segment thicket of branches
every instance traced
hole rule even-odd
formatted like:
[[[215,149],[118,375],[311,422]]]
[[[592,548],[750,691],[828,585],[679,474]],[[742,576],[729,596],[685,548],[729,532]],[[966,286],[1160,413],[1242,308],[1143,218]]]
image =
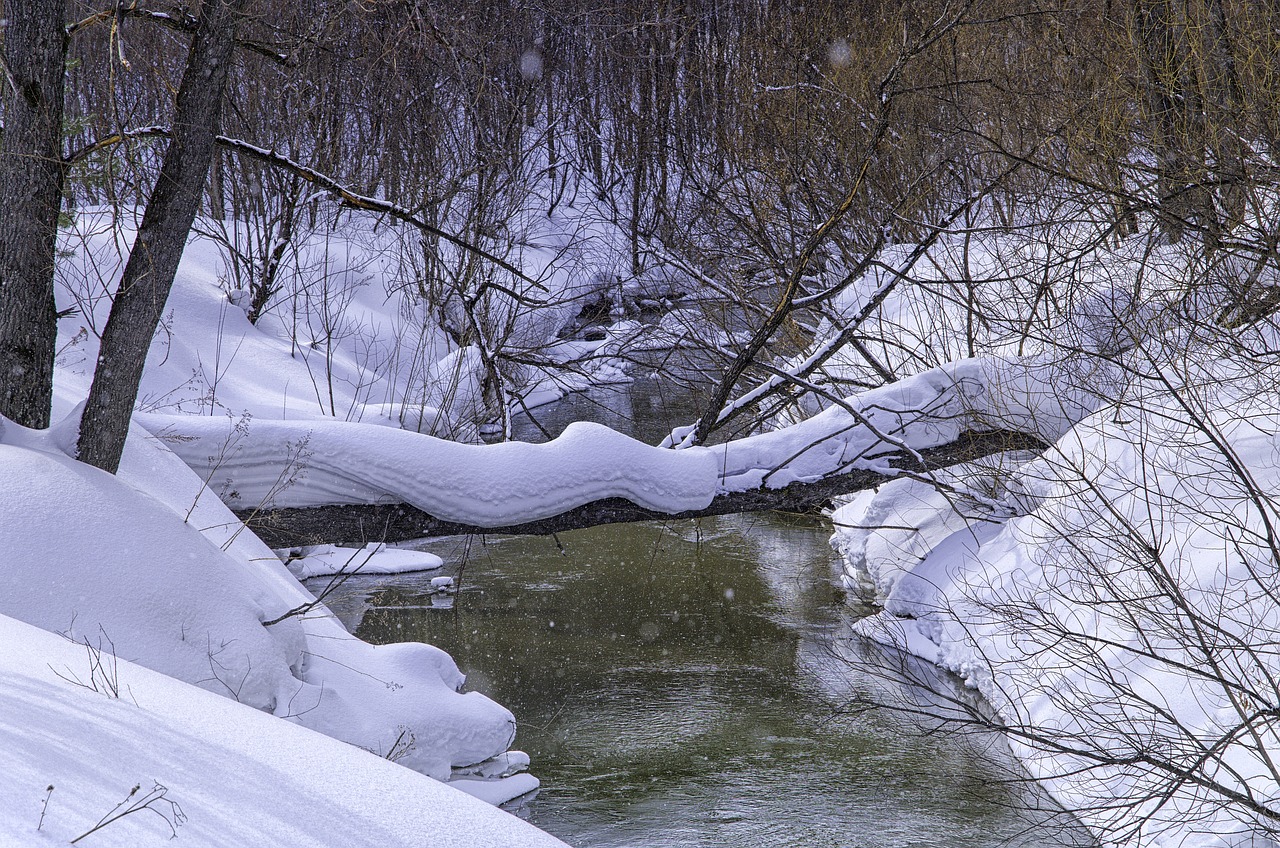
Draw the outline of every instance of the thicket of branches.
[[[1059,269],[1107,240],[1147,230],[1234,257],[1232,320],[1245,320],[1272,307],[1276,236],[1274,151],[1280,126],[1274,7],[1254,0],[1084,0],[1046,7],[981,1],[775,4],[738,0],[670,0],[660,3],[314,2],[246,5],[219,131],[321,172],[363,196],[387,199],[430,226],[404,235],[405,280],[459,344],[481,343],[487,361],[535,357],[530,341],[510,342],[512,305],[503,288],[547,299],[480,254],[456,250],[439,231],[517,265],[530,218],[573,207],[580,217],[605,216],[627,233],[627,247],[594,282],[599,286],[682,269],[675,287],[734,302],[733,328],[755,333],[751,345],[715,346],[725,383],[709,402],[697,440],[717,428],[736,385],[769,377],[768,365],[810,342],[845,285],[881,262],[887,247],[994,229],[1074,226],[1072,246],[1049,260]],[[83,150],[122,131],[168,124],[189,39],[190,11],[153,2],[119,5],[114,15],[77,1],[67,19],[87,21],[70,40],[65,149]],[[293,170],[222,149],[213,159],[204,209],[224,226],[253,318],[282,301],[290,241],[339,215],[326,192]],[[80,202],[141,203],[153,182],[164,140],[144,134],[77,160],[65,192]],[[1048,286],[1018,306],[1027,337],[1044,334],[1076,292]],[[964,269],[940,287],[939,297],[968,302],[977,329],[1002,305],[983,298],[981,273]],[[902,375],[890,361],[867,354],[868,367],[881,381]],[[854,324],[842,340],[857,347],[875,336]],[[476,319],[487,305],[498,318]],[[975,330],[967,353],[982,346]]]

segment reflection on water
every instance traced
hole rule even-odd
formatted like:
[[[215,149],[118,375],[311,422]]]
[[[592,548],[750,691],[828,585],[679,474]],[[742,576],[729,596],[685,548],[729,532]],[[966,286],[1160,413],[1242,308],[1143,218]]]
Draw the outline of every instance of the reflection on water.
[[[554,403],[533,408],[512,419],[513,438],[520,441],[541,442],[557,435],[572,421],[590,421],[603,424],[649,444],[658,444],[676,427],[694,422],[704,410],[714,385],[704,375],[718,373],[720,368],[712,362],[709,353],[698,356],[688,352],[676,355],[669,352],[653,351],[636,354],[629,370],[636,377],[630,383],[596,386],[587,391],[571,394]],[[738,428],[748,426],[748,415],[743,423],[725,425],[710,438],[711,443],[746,434]]]
[[[443,557],[461,586],[452,608],[442,609],[429,584],[432,574],[352,579],[331,603],[362,638],[377,642],[423,640],[447,649],[468,676],[468,685],[513,709],[521,726],[515,746],[529,752],[544,789],[525,813],[535,824],[577,846],[983,846],[1067,844],[1067,833],[1035,827],[1008,809],[1015,796],[999,782],[1010,776],[1007,758],[970,740],[904,733],[900,724],[881,714],[842,715],[838,709],[862,687],[876,685],[849,668],[851,643],[832,644],[847,628],[848,614],[833,584],[829,526],[816,520],[768,516],[732,516],[712,520],[602,527],[549,538],[435,541],[425,547]]]

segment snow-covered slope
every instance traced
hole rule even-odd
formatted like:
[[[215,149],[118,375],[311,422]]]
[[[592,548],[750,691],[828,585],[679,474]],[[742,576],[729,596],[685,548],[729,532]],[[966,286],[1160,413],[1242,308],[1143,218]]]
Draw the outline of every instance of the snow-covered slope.
[[[94,673],[86,646],[0,615],[0,726],[0,846],[66,845],[112,814],[136,807],[137,811],[106,823],[82,844],[104,846],[165,845],[175,832],[183,846],[277,846],[281,848],[345,845],[522,848],[562,846],[561,842],[492,806],[379,757],[121,659]],[[119,689],[117,698],[107,693],[108,684]]]
[[[324,607],[307,608],[313,600],[268,548],[246,531],[190,470],[161,444],[139,429],[130,438],[120,473],[116,478],[69,459],[62,451],[75,428],[73,420],[41,433],[5,422],[0,454],[6,473],[0,486],[0,549],[2,553],[0,612],[375,752],[396,754],[398,762],[444,781],[457,769],[503,754],[515,735],[512,714],[478,693],[459,694],[464,679],[450,657],[431,646],[411,643],[378,647],[356,640]],[[535,778],[518,774],[485,791],[502,801],[537,788]]]
[[[849,584],[872,590],[884,603],[884,613],[858,625],[863,634],[896,643],[961,675],[990,701],[1030,771],[1111,844],[1167,846],[1271,845],[1277,830],[1274,799],[1280,790],[1280,734],[1275,717],[1280,671],[1280,551],[1275,530],[1280,524],[1280,408],[1275,401],[1273,369],[1258,358],[1223,359],[1185,335],[1175,345],[1145,344],[1127,358],[1133,378],[1125,398],[1072,427],[1044,457],[971,474],[949,498],[916,481],[896,481],[835,511],[835,546],[844,554]],[[966,485],[1020,516],[1004,522],[965,497]],[[1235,342],[1274,350],[1274,333],[1263,331],[1252,338],[1241,332]]]

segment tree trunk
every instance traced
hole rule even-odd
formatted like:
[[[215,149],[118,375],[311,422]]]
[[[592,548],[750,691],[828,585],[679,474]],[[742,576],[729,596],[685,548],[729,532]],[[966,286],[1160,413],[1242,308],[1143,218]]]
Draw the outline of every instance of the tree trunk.
[[[79,459],[113,473],[117,470],[150,344],[159,322],[189,233],[197,213],[214,152],[215,138],[234,47],[234,30],[239,14],[248,0],[206,0],[177,95],[171,139],[105,327],[98,364],[82,420],[79,441]]]
[[[1171,244],[1181,241],[1189,217],[1187,206],[1187,170],[1179,129],[1179,92],[1182,58],[1173,34],[1172,13],[1166,0],[1140,1],[1135,5],[1137,17],[1138,52],[1143,74],[1143,85],[1157,169],[1157,217],[1161,232]]]
[[[1218,198],[1226,229],[1230,230],[1245,221],[1248,202],[1245,167],[1246,149],[1242,140],[1248,133],[1238,128],[1237,118],[1242,104],[1238,70],[1236,66],[1230,28],[1223,0],[1208,0],[1208,17],[1201,36],[1206,40],[1205,53],[1207,66],[1206,77],[1208,93],[1207,99],[1213,110],[1211,143],[1217,170]]]
[[[0,413],[27,427],[45,428],[50,424],[53,364],[56,341],[56,312],[53,289],[57,225],[64,174],[61,151],[64,81],[66,0],[24,0],[6,3],[2,74],[4,130],[0,145]]]

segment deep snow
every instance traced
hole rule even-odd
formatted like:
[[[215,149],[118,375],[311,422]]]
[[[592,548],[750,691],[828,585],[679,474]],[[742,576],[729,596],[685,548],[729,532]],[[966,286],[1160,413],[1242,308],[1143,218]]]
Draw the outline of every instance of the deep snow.
[[[1275,826],[1265,813],[1280,790],[1280,741],[1272,713],[1280,671],[1280,607],[1274,590],[1280,571],[1275,492],[1280,490],[1280,411],[1274,389],[1277,328],[1265,324],[1221,333],[1178,312],[1125,325],[1141,312],[1112,290],[1091,297],[1063,328],[1064,345],[1076,339],[1106,350],[1095,376],[1065,385],[1093,387],[1095,412],[1075,420],[1050,415],[1049,429],[1067,423],[1044,456],[1005,455],[932,475],[932,480],[898,479],[850,498],[832,514],[848,590],[882,603],[884,612],[858,623],[856,630],[953,670],[986,698],[1032,775],[1110,844],[1164,846],[1274,845]],[[1191,273],[1170,250],[1157,250],[1147,271],[1153,289],[1185,290],[1172,275]],[[1028,380],[1013,396],[1057,398],[1065,382]],[[935,324],[919,334],[955,332],[956,316],[921,311]],[[1108,259],[1113,277],[1132,269],[1132,243]],[[1080,374],[1072,354],[1060,357],[1062,375]],[[863,372],[851,353],[848,368]]]
[[[561,842],[486,803],[372,754],[124,660],[109,663],[105,674],[90,672],[91,654],[84,645],[0,615],[0,696],[0,772],[0,846],[64,845],[92,828],[138,785],[141,799],[159,783],[167,792],[151,807],[107,824],[82,844],[104,846],[166,845],[175,825],[179,845],[221,847],[234,845],[301,846],[357,845],[522,848],[564,846]],[[119,688],[118,698],[104,693],[108,683]]]

